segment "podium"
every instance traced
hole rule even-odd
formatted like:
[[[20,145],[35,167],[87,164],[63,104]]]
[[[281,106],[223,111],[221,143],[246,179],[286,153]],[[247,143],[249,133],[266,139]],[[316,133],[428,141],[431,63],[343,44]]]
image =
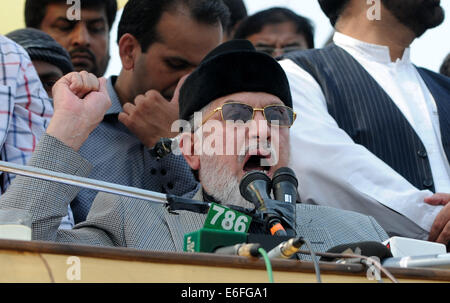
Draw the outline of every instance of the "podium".
[[[244,257],[219,255],[204,253],[183,253],[148,251],[125,248],[112,248],[37,241],[26,241],[0,240],[0,283],[47,283],[51,282],[64,283],[80,282],[85,283],[268,283],[268,277],[264,260]],[[312,283],[316,282],[314,267],[312,262],[294,260],[271,260],[274,283]],[[369,280],[367,276],[367,269],[361,264],[339,264],[324,262],[320,262],[322,282],[329,283],[377,283],[376,280]],[[399,282],[450,282],[450,270],[421,268],[387,268]],[[382,275],[383,282],[390,282],[386,276]]]

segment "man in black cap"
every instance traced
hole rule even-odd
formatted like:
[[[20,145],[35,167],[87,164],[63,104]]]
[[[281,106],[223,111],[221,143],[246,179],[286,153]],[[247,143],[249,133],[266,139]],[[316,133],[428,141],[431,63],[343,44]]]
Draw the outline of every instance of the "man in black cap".
[[[181,136],[180,147],[183,155],[193,170],[197,170],[202,186],[193,199],[253,208],[247,201],[236,195],[241,177],[249,170],[265,171],[270,177],[278,167],[287,166],[289,161],[289,129],[296,119],[291,107],[292,102],[287,78],[277,61],[267,54],[256,52],[251,43],[245,40],[232,40],[220,46],[211,52],[185,81],[180,90],[180,118],[191,120],[198,113],[203,113],[199,123],[194,123],[194,130],[186,125]],[[31,212],[33,219],[33,239],[111,246],[122,246],[144,249],[171,251],[182,251],[184,235],[201,228],[206,218],[204,214],[181,210],[174,214],[168,211],[163,205],[141,200],[100,193],[96,197],[86,221],[77,225],[71,230],[57,230],[58,222],[67,210],[67,205],[80,190],[76,187],[27,178],[18,177],[10,189],[0,200],[0,209],[13,207]],[[55,114],[29,165],[82,176],[87,176],[90,165],[76,152],[101,119],[110,103],[106,90],[104,78],[99,80],[90,73],[65,75],[55,86]],[[383,241],[388,237],[374,219],[360,214],[325,207],[297,204],[297,233],[313,242],[313,250],[324,251],[335,245],[361,241]],[[216,147],[222,143],[225,150],[233,152],[224,154]],[[271,154],[276,161],[261,162]],[[252,138],[256,144],[246,145]],[[205,142],[196,148],[197,141]]]
[[[13,31],[6,35],[6,36],[20,45],[26,50],[29,55],[41,81],[49,97],[52,98],[52,88],[58,79],[67,74],[73,71],[73,66],[71,62],[70,56],[66,50],[49,35],[42,31],[31,28],[26,28]]]
[[[336,30],[332,44],[326,48],[286,54],[287,60],[280,62],[287,74],[292,88],[294,108],[303,113],[305,118],[294,126],[291,146],[293,150],[302,150],[301,157],[293,157],[293,168],[303,181],[300,186],[300,195],[303,202],[324,205],[361,212],[374,217],[390,235],[435,241],[447,244],[450,240],[450,105],[450,81],[447,77],[414,65],[410,58],[410,45],[429,29],[437,26],[444,21],[444,13],[439,1],[417,0],[380,0],[375,6],[367,1],[353,0],[319,0],[319,4]]]

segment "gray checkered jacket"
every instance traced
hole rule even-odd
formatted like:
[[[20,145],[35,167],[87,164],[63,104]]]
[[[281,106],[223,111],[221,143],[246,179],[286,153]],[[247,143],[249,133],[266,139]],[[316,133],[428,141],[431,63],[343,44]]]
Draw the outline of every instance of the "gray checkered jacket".
[[[0,199],[0,209],[11,208],[25,209],[32,214],[33,240],[80,243],[90,245],[130,247],[140,249],[162,251],[183,251],[183,239],[185,234],[200,229],[203,225],[206,215],[182,211],[177,215],[171,214],[162,206],[141,200],[100,193],[96,196],[86,221],[77,225],[71,230],[58,230],[62,218],[67,214],[67,206],[78,193],[79,188],[42,180],[18,176],[7,191]],[[297,232],[311,241],[315,251],[325,251],[334,245],[363,241],[384,241],[388,236],[373,218],[353,212],[320,206],[297,204]],[[77,153],[51,136],[44,135],[38,145],[28,165],[79,176],[88,176],[90,164]],[[202,197],[201,191],[195,197]]]

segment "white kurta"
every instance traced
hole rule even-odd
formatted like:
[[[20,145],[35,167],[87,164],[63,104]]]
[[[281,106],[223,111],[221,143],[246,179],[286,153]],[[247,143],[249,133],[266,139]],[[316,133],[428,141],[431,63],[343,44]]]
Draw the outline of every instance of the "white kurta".
[[[353,142],[346,132],[339,128],[335,120],[328,114],[325,97],[319,85],[312,76],[290,60],[279,61],[287,74],[291,87],[294,109],[300,115],[291,129],[291,166],[299,177],[299,187],[301,199],[306,203],[323,204],[358,211],[366,210],[369,214],[372,206],[377,214],[389,218],[393,213],[389,208],[403,215],[420,227],[411,233],[416,237],[425,238],[442,206],[432,206],[425,203],[424,198],[434,194],[427,190],[418,190],[405,179],[364,147]],[[361,64],[393,100],[414,129],[426,148],[432,172],[436,192],[450,193],[450,167],[442,145],[437,108],[432,96],[410,59],[410,49],[406,49],[402,59],[391,62],[388,47],[365,43],[337,32],[334,37],[335,44],[345,50]],[[407,236],[412,224],[398,233]],[[379,202],[387,207],[380,207]]]

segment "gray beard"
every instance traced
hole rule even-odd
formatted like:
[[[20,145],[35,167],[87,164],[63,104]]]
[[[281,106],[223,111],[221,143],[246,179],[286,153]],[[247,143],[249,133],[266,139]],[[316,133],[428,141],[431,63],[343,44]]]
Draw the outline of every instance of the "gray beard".
[[[239,186],[240,181],[233,174],[230,168],[224,162],[217,161],[217,157],[213,156],[203,156],[201,159],[201,168],[199,172],[199,176],[203,187],[207,192],[207,194],[213,197],[217,201],[225,205],[232,205],[246,208],[253,209],[254,205],[243,198],[240,193]]]

